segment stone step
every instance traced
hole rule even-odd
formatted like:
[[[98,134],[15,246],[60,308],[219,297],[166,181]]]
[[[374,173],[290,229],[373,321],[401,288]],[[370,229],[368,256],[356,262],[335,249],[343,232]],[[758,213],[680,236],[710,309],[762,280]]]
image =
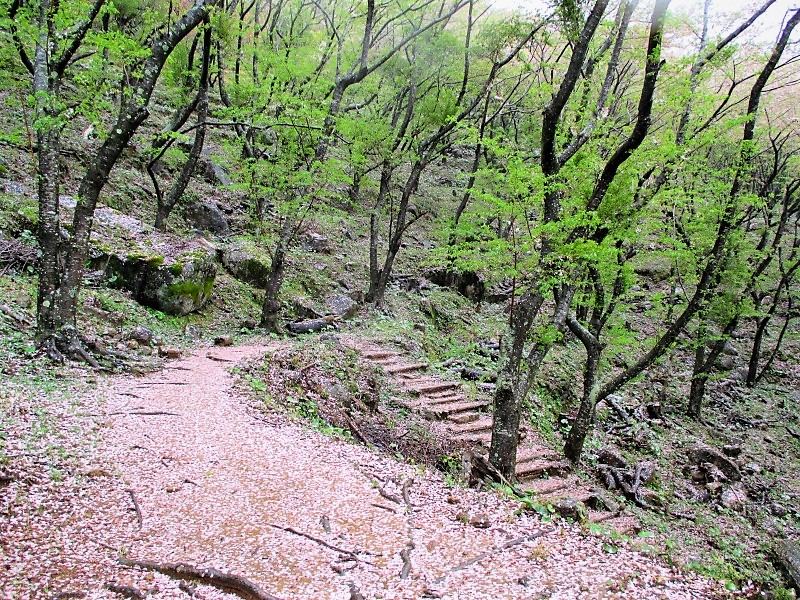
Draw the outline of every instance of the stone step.
[[[442,405],[438,405],[435,407],[430,407],[425,410],[425,413],[432,415],[436,419],[445,419],[453,415],[461,413],[483,409],[489,406],[489,403],[485,401],[473,401],[471,402],[459,402]]]
[[[421,370],[425,370],[430,366],[426,363],[414,363],[410,364],[398,364],[394,366],[389,366],[384,368],[384,371],[388,374],[392,374],[396,375],[419,371]]]
[[[458,424],[465,424],[474,422],[480,419],[483,413],[473,412],[467,412],[449,416],[448,419],[450,422]]]
[[[571,479],[554,478],[550,479],[536,479],[525,482],[522,486],[524,490],[534,493],[537,499],[545,498],[551,495],[561,492],[575,483]]]
[[[484,431],[491,431],[492,425],[492,419],[489,417],[463,425],[457,425],[452,427],[451,430],[454,434],[463,434]]]
[[[370,350],[362,352],[362,355],[366,360],[375,361],[393,358],[400,355],[399,353],[390,351],[378,350]]]
[[[436,406],[459,401],[465,401],[467,397],[463,394],[455,393],[451,393],[451,395],[445,396],[437,397],[431,400],[429,395],[424,398],[425,403],[429,406]]]
[[[417,383],[407,388],[409,392],[414,395],[428,395],[435,392],[450,390],[460,389],[462,385],[460,382],[433,382],[429,381],[423,384]]]
[[[571,470],[571,466],[568,461],[555,461],[544,459],[546,460],[540,460],[525,462],[517,465],[516,474],[517,479],[521,481],[532,479],[547,477],[560,477]]]
[[[641,521],[634,516],[630,515],[614,516],[614,513],[601,512],[600,514],[611,515],[609,518],[605,518],[599,521],[592,520],[598,516],[592,515],[591,510],[589,516],[589,521],[593,523],[600,523],[604,526],[615,531],[619,534],[628,536],[637,535],[642,529]]]
[[[485,431],[481,430],[481,431],[464,432],[455,434],[452,436],[456,439],[475,444],[480,444],[489,447],[491,440],[491,430]]]
[[[560,457],[553,451],[546,447],[538,445],[532,448],[527,448],[518,452],[517,457],[517,465],[538,460],[556,460]]]
[[[461,393],[452,389],[447,389],[445,390],[427,393],[426,397],[431,400],[435,400],[444,399]],[[447,383],[452,383],[451,381]],[[426,382],[430,380],[426,380]]]

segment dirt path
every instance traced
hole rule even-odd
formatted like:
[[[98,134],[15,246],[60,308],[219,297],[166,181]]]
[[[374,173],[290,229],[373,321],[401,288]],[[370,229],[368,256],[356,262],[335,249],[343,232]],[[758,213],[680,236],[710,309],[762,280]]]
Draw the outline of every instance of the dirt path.
[[[438,476],[352,444],[338,442],[275,416],[261,415],[232,393],[228,369],[235,361],[263,353],[264,348],[203,349],[188,359],[171,363],[166,371],[139,378],[122,377],[112,380],[105,408],[106,432],[92,459],[97,471],[85,478],[61,515],[30,516],[27,526],[39,537],[18,554],[14,544],[4,558],[6,570],[0,573],[0,589],[8,598],[49,597],[121,598],[103,586],[106,582],[135,587],[150,598],[190,598],[174,578],[119,566],[114,561],[122,549],[132,558],[161,562],[182,562],[241,575],[283,599],[350,599],[357,588],[365,599],[440,597],[456,599],[513,598],[701,598],[722,596],[720,585],[667,568],[662,562],[622,547],[617,554],[604,553],[602,540],[581,534],[578,526],[542,523],[536,514],[515,515],[516,504],[497,495],[445,485]],[[202,585],[196,597],[210,599],[231,597]],[[410,571],[404,576],[404,555],[410,558]],[[133,506],[134,497],[140,512],[141,526]]]

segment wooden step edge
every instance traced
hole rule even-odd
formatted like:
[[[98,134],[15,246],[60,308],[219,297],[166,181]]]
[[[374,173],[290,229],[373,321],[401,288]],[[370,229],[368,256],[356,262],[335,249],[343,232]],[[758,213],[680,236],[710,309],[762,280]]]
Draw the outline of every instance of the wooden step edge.
[[[417,387],[408,387],[409,393],[420,396],[428,394],[432,392],[448,390],[461,388],[461,382],[446,382],[448,383],[433,384]]]
[[[429,363],[412,363],[410,364],[403,364],[392,367],[393,366],[385,367],[384,371],[389,374],[398,374],[423,370],[429,369]]]
[[[430,397],[426,396],[422,399],[430,406],[435,406],[445,404],[456,401],[467,401],[467,397],[463,394],[453,394],[453,396],[444,397],[440,398],[436,398],[431,400]]]

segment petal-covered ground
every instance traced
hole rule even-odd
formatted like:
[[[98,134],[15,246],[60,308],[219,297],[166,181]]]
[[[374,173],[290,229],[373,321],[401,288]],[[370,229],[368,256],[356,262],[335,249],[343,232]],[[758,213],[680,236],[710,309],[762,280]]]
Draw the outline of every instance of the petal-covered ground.
[[[495,494],[446,485],[438,475],[353,444],[338,441],[274,415],[260,413],[234,394],[228,369],[236,361],[263,353],[265,348],[209,348],[146,377],[120,377],[110,380],[100,414],[94,416],[102,427],[98,443],[68,480],[14,481],[0,488],[0,593],[7,598],[120,598],[138,591],[150,598],[232,598],[210,586],[184,583],[165,575],[117,564],[118,557],[162,563],[184,563],[200,568],[210,567],[245,578],[272,595],[286,599],[415,598],[712,598],[725,596],[721,584],[672,569],[660,560],[623,546],[609,554],[602,540],[584,533],[575,525],[543,523],[537,514],[517,513],[518,504]]]

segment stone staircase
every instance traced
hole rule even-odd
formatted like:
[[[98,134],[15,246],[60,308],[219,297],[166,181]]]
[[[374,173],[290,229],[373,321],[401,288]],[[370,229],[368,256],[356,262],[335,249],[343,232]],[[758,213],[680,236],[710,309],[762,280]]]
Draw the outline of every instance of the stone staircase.
[[[491,440],[492,420],[490,399],[470,399],[464,391],[462,382],[445,380],[426,374],[429,364],[407,361],[401,353],[350,340],[344,343],[361,353],[363,359],[382,368],[405,393],[404,398],[396,400],[408,409],[422,415],[427,419],[441,422],[450,438],[461,441],[465,447],[478,452],[487,450]],[[557,510],[561,504],[583,502],[588,509],[588,521],[601,523],[624,534],[636,532],[641,527],[635,517],[621,514],[619,505],[606,493],[581,480],[571,472],[571,465],[552,449],[536,440],[533,435],[526,435],[518,448],[516,478],[522,488],[533,492],[538,501],[556,506]]]

